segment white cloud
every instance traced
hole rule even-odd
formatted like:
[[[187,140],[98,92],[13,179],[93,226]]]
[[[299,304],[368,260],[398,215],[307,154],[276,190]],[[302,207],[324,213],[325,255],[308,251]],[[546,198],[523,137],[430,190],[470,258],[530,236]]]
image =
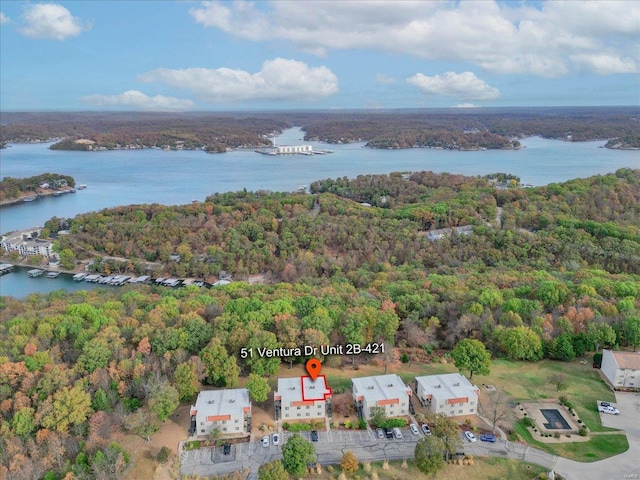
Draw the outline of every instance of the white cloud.
[[[396,82],[396,78],[383,74],[377,74],[376,73],[375,78],[378,83],[387,84],[392,84]]]
[[[307,100],[325,97],[338,92],[338,78],[326,67],[310,67],[301,61],[277,58],[263,63],[261,71],[252,74],[243,70],[225,68],[211,69],[201,68],[173,69],[159,68],[140,75],[138,79],[145,82],[161,82],[173,87],[188,89],[197,96],[208,101],[228,103],[246,100]]]
[[[500,92],[496,89],[477,77],[474,73],[468,71],[459,74],[452,72],[447,72],[441,75],[428,76],[418,73],[406,79],[408,83],[415,86],[423,93],[431,95],[436,95],[454,97],[469,100],[492,100],[500,97]]]
[[[471,103],[461,103],[463,104],[458,104],[453,106],[452,108],[477,108],[477,106]]]
[[[70,37],[79,35],[82,31],[91,29],[91,24],[73,16],[68,9],[61,5],[49,3],[27,5],[22,16],[24,24],[19,30],[23,35],[33,38],[63,40]]]
[[[586,70],[593,71],[600,74],[627,73],[632,73],[637,71],[636,61],[628,57],[624,58],[620,58],[614,55],[600,54],[602,55],[589,55],[583,54],[581,55],[573,55],[570,57],[576,65],[582,66]]]
[[[173,111],[188,110],[194,108],[194,102],[190,100],[158,95],[152,97],[136,90],[130,90],[117,95],[103,95],[99,94],[87,96],[80,99],[84,102],[94,106],[105,107],[123,107],[153,111]]]
[[[9,16],[8,18],[3,12],[0,12],[0,25],[5,24],[10,22]]]
[[[207,27],[219,29],[233,36],[254,41],[279,40],[290,41],[303,51],[323,56],[331,49],[367,49],[418,56],[426,59],[471,62],[491,72],[515,74],[532,74],[549,77],[564,75],[576,69],[600,74],[626,72],[632,63],[636,72],[640,63],[640,3],[627,1],[546,1],[533,7],[526,2],[498,3],[494,0],[483,0],[451,2],[399,1],[324,1],[304,2],[282,1],[256,3],[239,0],[233,2],[205,1],[189,11],[195,21]],[[619,61],[574,62],[571,56],[607,56]]]

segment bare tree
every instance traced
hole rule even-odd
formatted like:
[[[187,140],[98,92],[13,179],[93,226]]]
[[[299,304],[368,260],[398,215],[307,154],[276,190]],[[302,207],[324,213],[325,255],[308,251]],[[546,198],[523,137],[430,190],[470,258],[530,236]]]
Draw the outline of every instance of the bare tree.
[[[492,429],[495,433],[497,423],[508,420],[512,417],[515,405],[513,399],[507,395],[505,391],[501,389],[498,389],[494,392],[490,392],[487,396],[487,400],[484,405],[481,405],[482,414],[491,422]]]

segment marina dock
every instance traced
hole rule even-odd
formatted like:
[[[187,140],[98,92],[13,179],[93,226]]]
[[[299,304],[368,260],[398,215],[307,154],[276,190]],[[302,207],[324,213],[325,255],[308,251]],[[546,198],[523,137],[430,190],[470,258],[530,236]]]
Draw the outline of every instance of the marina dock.
[[[11,264],[5,263],[1,263],[0,266],[0,275],[3,275],[7,273],[13,272],[15,268],[15,266]]]

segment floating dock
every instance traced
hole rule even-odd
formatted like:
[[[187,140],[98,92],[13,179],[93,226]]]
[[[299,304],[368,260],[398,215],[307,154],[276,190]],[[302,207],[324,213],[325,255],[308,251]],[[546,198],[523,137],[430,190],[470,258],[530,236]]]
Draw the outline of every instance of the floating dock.
[[[11,264],[5,263],[1,263],[0,266],[0,275],[3,275],[7,273],[13,272],[15,268],[15,266]]]
[[[33,278],[41,276],[44,272],[44,270],[36,269],[32,269],[27,272],[27,275]]]
[[[46,278],[53,279],[57,278],[61,273],[62,272],[49,272],[46,274]]]

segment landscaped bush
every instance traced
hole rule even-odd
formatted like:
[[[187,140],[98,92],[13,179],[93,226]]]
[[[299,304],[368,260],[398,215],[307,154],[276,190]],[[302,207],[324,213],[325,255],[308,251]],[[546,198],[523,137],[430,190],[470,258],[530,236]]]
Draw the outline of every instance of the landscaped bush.
[[[367,423],[363,418],[359,419],[359,429],[364,430],[367,428]]]
[[[560,438],[560,433],[556,432],[554,435],[555,438],[558,439]]]
[[[525,417],[520,420],[520,423],[526,427],[533,427],[535,426],[535,422],[529,417]]]
[[[387,419],[383,421],[379,422],[380,423],[374,426],[377,428],[393,428],[397,427],[401,428],[406,426],[408,422],[404,419],[396,418],[392,418],[394,419]]]
[[[582,425],[579,430],[579,435],[582,436],[588,436],[588,427],[587,429],[586,425]]]
[[[285,424],[283,422],[283,429],[285,429],[292,432],[309,431],[313,428],[311,424],[309,423],[303,423],[287,424],[287,428],[285,428]]]

